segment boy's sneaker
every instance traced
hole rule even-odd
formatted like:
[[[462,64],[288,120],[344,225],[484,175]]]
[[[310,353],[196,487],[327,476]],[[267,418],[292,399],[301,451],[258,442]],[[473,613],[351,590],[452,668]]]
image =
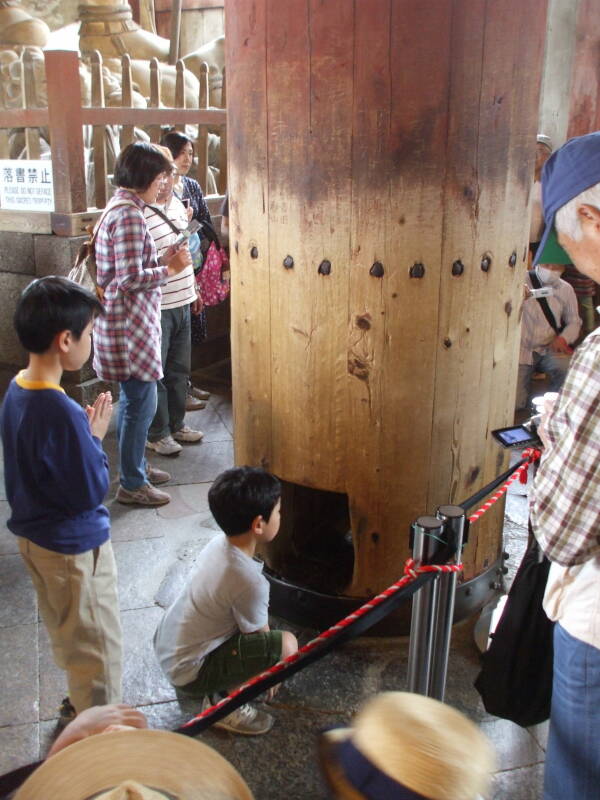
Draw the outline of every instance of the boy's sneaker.
[[[206,401],[210,398],[210,392],[197,388],[192,386],[190,391],[191,395],[198,399]]]
[[[146,466],[146,472],[147,478],[150,483],[154,485],[160,485],[166,483],[171,479],[171,475],[167,472],[158,468],[147,463]]]
[[[132,491],[127,490],[123,487],[119,486],[116,496],[116,500],[121,503],[153,507],[168,504],[171,499],[169,494],[156,488],[148,482],[137,489]]]
[[[71,703],[69,697],[63,698],[63,700],[59,708],[59,717],[57,723],[57,729],[62,730],[76,717],[77,713],[74,707]]]
[[[214,723],[214,727],[229,731],[229,732],[244,735],[260,735],[266,733],[273,727],[274,719],[270,714],[260,711],[248,703],[246,703],[222,719]],[[202,712],[214,704],[209,697],[205,697],[201,708]]]
[[[155,442],[147,441],[146,446],[148,448],[163,456],[174,456],[180,453],[182,449],[181,445],[177,443],[171,435],[168,435]]]
[[[178,442],[195,443],[200,441],[204,436],[203,432],[189,428],[189,427],[185,425],[180,429],[173,433],[173,438]]]
[[[204,409],[206,406],[206,401],[197,398],[191,394],[187,394],[186,397],[185,411],[195,411]]]

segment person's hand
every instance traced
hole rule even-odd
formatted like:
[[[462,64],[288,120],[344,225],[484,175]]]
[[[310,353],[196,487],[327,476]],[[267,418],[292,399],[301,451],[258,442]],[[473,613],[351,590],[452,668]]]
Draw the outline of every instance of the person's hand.
[[[573,349],[571,348],[563,337],[559,335],[551,342],[550,347],[552,352],[569,355],[573,354]]]
[[[536,403],[536,410],[542,415],[537,429],[537,433],[543,444],[547,449],[551,444],[547,431],[547,421],[550,414],[555,407],[558,396],[558,392],[547,392],[541,397],[542,403]]]
[[[147,720],[143,713],[125,704],[110,704],[112,705],[95,706],[87,709],[82,712],[72,721],[68,724],[53,744],[48,754],[48,758],[75,742],[102,732],[112,726],[123,726],[142,729],[148,727]]]
[[[202,312],[204,305],[199,292],[197,290],[196,294],[196,298],[191,305],[191,313],[196,316]]]
[[[93,406],[87,406],[85,410],[88,418],[92,435],[102,440],[107,431],[113,411],[112,396],[111,392],[105,392],[99,394]]]
[[[192,264],[192,259],[189,248],[187,244],[182,246],[169,255],[170,247],[166,252],[163,257],[167,265],[169,277],[176,275]]]
[[[191,220],[193,216],[193,208],[190,206],[186,208],[186,210],[188,222],[191,221]]]

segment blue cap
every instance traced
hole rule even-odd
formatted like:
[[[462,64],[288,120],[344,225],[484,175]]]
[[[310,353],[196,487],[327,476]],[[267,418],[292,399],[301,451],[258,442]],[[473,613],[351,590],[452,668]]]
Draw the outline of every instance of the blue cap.
[[[572,263],[572,259],[558,243],[554,226],[556,212],[563,206],[582,192],[600,182],[600,131],[571,139],[552,154],[543,167],[542,176],[542,199],[545,229],[534,259],[534,264],[542,263],[568,264]]]

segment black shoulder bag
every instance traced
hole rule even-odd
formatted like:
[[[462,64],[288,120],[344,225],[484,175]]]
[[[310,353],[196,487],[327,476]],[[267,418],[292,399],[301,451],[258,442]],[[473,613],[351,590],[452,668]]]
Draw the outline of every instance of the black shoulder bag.
[[[555,318],[550,308],[546,298],[542,297],[543,298],[536,298],[547,321],[558,337],[563,332],[564,326],[559,327]],[[533,288],[536,289],[542,288],[542,285],[537,275],[534,270],[529,270],[529,277]]]
[[[523,727],[540,723],[549,718],[553,675],[553,622],[548,619],[542,607],[550,563],[542,553],[534,538],[524,556],[510,590],[502,615],[492,636],[490,647],[482,656],[482,668],[474,684],[482,699],[485,709],[493,715],[510,720]]]

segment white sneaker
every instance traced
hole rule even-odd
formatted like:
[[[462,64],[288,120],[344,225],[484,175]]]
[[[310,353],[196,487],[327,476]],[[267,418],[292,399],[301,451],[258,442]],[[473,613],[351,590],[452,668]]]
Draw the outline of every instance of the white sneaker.
[[[146,446],[148,448],[163,456],[173,456],[179,454],[182,449],[181,445],[177,443],[171,435],[168,435],[163,438],[155,442],[147,441]]]
[[[214,727],[223,729],[233,733],[244,735],[260,735],[268,732],[273,726],[274,722],[274,718],[270,715],[255,708],[247,702],[231,713],[220,720],[214,723]],[[202,711],[212,706],[213,702],[206,696],[202,704]]]
[[[178,442],[195,443],[200,441],[204,435],[201,431],[191,429],[191,428],[185,425],[180,429],[173,433],[173,439]],[[181,449],[181,446],[177,446]]]

